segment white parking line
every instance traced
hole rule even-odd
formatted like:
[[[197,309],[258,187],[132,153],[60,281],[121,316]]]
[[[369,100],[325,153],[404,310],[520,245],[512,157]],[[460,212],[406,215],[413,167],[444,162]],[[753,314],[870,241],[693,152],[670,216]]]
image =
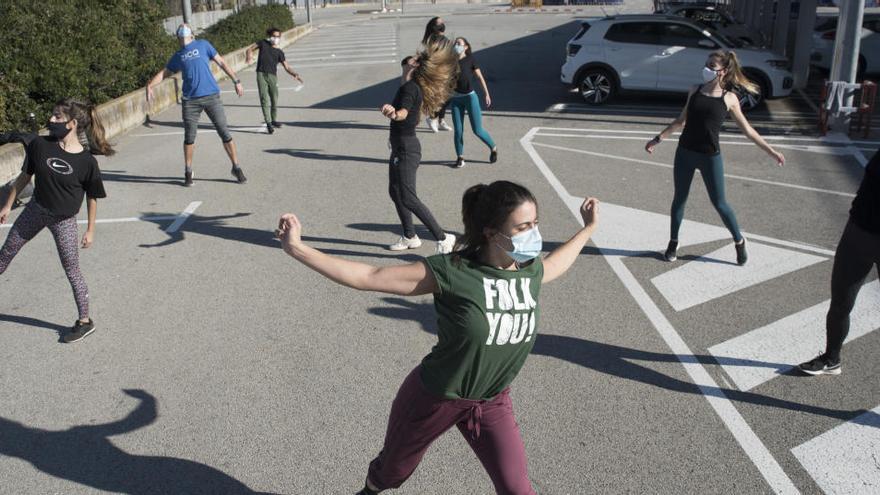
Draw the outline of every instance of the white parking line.
[[[830,145],[841,145],[856,144],[871,145],[880,147],[880,141],[856,140],[852,140],[842,141],[839,136],[830,135],[821,138],[789,136],[761,136],[768,141],[799,141],[815,143],[816,141]],[[538,130],[536,135],[541,133],[545,130],[552,131],[560,131],[580,133],[623,134],[636,134],[648,136],[656,135],[656,131],[598,128],[575,128],[553,127],[537,127]],[[721,133],[718,137],[727,139],[731,138],[748,139],[746,135],[740,134]],[[677,132],[672,135],[680,136],[682,132]]]
[[[174,220],[179,217],[176,215],[165,215],[163,216],[153,216],[131,217],[100,219],[96,219],[95,224],[127,223],[134,222],[150,222]],[[12,227],[11,222],[6,224],[0,225],[0,229],[6,229]],[[78,220],[77,224],[83,225],[89,222],[86,220]]]
[[[772,490],[779,494],[799,494],[798,490],[767,448],[695,356],[678,333],[623,262],[621,256],[604,252],[601,246],[603,238],[601,227],[594,235],[596,245],[615,273],[671,350],[677,357],[692,380],[770,486]],[[530,141],[538,129],[533,127],[520,141],[521,145],[570,211],[577,221],[581,222],[579,211],[580,199],[571,196],[539,155]]]
[[[880,406],[873,409],[791,450],[824,493],[832,495],[880,493]]]
[[[313,64],[297,64],[297,68],[305,68],[326,67],[341,66],[360,65],[383,64],[396,63],[400,62],[396,59],[388,59],[386,60],[364,61],[354,61],[333,63]]]
[[[674,168],[673,165],[645,160],[637,159],[622,156],[577,149],[534,142],[531,145],[547,148],[576,153],[637,163],[670,169]],[[810,187],[776,181],[772,181],[741,176],[730,174],[724,174],[724,177],[739,180],[795,189],[847,197],[855,197],[854,193],[843,192]]]
[[[187,206],[181,214],[177,215],[176,220],[168,227],[165,230],[166,233],[173,233],[177,231],[202,203],[201,201],[194,201]]]
[[[327,60],[337,60],[360,59],[374,59],[378,57],[384,57],[397,56],[396,50],[391,49],[391,51],[385,51],[380,53],[362,54],[353,55],[346,52],[340,53],[333,53],[329,55],[317,56],[318,57],[299,58],[297,62],[303,62]]]

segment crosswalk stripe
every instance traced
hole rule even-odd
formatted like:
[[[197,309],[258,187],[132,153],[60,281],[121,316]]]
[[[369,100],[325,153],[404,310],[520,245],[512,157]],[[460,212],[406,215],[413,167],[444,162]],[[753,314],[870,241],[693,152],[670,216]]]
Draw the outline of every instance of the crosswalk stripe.
[[[824,492],[830,495],[865,493],[880,493],[880,425],[880,405],[848,422],[838,426],[815,438],[795,448],[791,451]]]
[[[748,250],[751,255],[748,263],[744,266],[736,266],[735,261],[735,251],[732,244],[702,256],[679,267],[654,277],[651,281],[658,290],[676,311],[681,311],[730,294],[826,260],[827,258],[798,252],[749,241]]]
[[[809,360],[823,351],[825,347],[825,317],[830,305],[830,299],[819,304],[709,348],[709,352],[719,361],[725,371],[740,390],[747,391],[793,368],[795,364]],[[862,288],[850,317],[850,329],[846,343],[880,328],[880,282],[873,281]]]

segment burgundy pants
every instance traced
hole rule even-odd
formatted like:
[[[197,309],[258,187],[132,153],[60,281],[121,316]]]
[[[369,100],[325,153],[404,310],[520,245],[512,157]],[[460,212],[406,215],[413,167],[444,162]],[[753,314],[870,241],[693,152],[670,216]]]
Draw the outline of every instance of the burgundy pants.
[[[407,376],[393,402],[383,449],[369,465],[368,480],[379,489],[397,488],[405,482],[415,470],[431,443],[455,424],[480,460],[490,477],[498,494],[525,495],[534,495],[527,473],[525,450],[515,418],[508,388],[491,400],[485,401],[441,398],[426,390],[420,379],[420,365]]]

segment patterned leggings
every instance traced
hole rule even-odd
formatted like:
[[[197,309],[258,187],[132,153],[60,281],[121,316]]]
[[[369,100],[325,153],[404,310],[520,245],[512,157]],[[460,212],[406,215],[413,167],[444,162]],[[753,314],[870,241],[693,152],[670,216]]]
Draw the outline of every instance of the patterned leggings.
[[[79,247],[77,226],[75,217],[58,217],[31,200],[14,223],[0,252],[0,274],[4,273],[12,260],[23,246],[45,227],[48,227],[55,240],[61,262],[72,288],[80,319],[88,319],[89,307],[89,300],[88,289],[80,270],[78,254]]]

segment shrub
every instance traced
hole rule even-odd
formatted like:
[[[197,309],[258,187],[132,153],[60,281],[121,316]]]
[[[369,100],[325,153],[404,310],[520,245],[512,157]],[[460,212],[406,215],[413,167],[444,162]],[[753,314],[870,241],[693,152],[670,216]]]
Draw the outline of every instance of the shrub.
[[[266,37],[266,28],[275,27],[284,32],[294,27],[293,17],[289,9],[283,5],[267,5],[255,7],[245,7],[238,13],[225,18],[202,32],[199,37],[206,39],[216,48],[219,53],[227,53],[249,45],[258,40]]]

